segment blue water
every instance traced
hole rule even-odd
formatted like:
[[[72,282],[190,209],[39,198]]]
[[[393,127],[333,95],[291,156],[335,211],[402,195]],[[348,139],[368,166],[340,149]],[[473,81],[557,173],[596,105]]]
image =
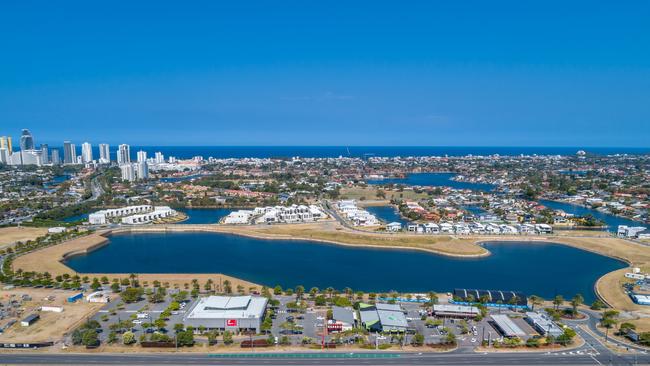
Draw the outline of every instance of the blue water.
[[[539,203],[551,209],[558,210],[563,210],[564,212],[578,216],[584,216],[590,214],[595,218],[604,222],[608,227],[606,230],[613,232],[617,231],[619,225],[636,226],[642,226],[650,229],[650,225],[644,224],[641,222],[619,217],[615,215],[603,213],[597,210],[573,204],[547,200],[540,200]]]
[[[187,208],[183,209],[178,209],[188,215],[188,219],[179,223],[184,224],[214,224],[218,222],[221,218],[226,216],[234,210],[230,209],[221,208],[217,209],[213,208],[199,209],[196,208],[192,209]]]
[[[190,175],[181,177],[170,177],[160,178],[159,181],[165,183],[172,183],[189,180],[201,177],[201,174],[192,174],[194,175]]]
[[[374,180],[368,180],[367,183],[375,185],[390,184],[401,184],[415,186],[433,186],[440,187],[445,186],[460,189],[467,189],[485,191],[490,191],[494,190],[495,186],[490,184],[482,183],[475,183],[455,181],[451,179],[457,174],[451,173],[412,173],[414,174],[409,174],[404,178],[393,178]]]
[[[67,222],[74,222],[79,221],[88,220],[88,218],[89,214],[79,214],[81,215],[76,215],[67,217],[62,220],[62,221]]]
[[[489,243],[484,246],[494,254],[485,258],[460,259],[413,251],[347,247],[299,240],[265,240],[225,234],[197,233],[164,233],[118,234],[110,237],[110,244],[88,254],[71,258],[65,263],[79,273],[222,273],[269,286],[280,285],[285,288],[299,286],[325,288],[329,286],[339,289],[350,287],[355,290],[386,292],[393,290],[404,292],[422,292],[430,290],[444,293],[457,287],[516,290],[549,298],[559,294],[569,298],[580,292],[588,303],[594,300],[593,285],[602,274],[627,266],[620,261],[563,245],[548,243]]]
[[[150,157],[156,152],[161,151],[166,157],[173,156],[180,158],[190,158],[196,156],[223,158],[234,158],[253,157],[258,158],[281,157],[336,157],[340,156],[349,157],[358,157],[379,156],[388,157],[403,156],[441,156],[490,155],[497,154],[506,156],[521,155],[573,155],[580,150],[584,150],[589,153],[602,155],[615,154],[650,154],[650,148],[634,148],[614,147],[602,148],[566,147],[487,147],[431,146],[315,146],[137,146],[133,145],[130,150],[133,160],[139,150],[146,151]],[[117,145],[110,146],[112,160],[116,160]],[[99,157],[98,145],[93,145],[93,153],[95,157]],[[61,147],[52,147],[59,150],[62,157]],[[78,144],[78,155],[82,154]]]
[[[371,206],[369,207],[364,207],[367,211],[374,215],[385,223],[397,222],[401,223],[403,228],[410,222],[402,217],[394,206]]]
[[[479,217],[488,213],[486,210],[479,206],[469,205],[467,206],[462,206],[462,208],[466,210],[473,215]]]

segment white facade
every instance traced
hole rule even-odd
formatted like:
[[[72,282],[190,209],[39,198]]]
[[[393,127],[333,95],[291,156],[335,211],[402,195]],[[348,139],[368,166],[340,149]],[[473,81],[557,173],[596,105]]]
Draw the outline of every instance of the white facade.
[[[129,164],[124,164],[120,165],[122,180],[132,182],[136,180],[136,176],[134,167],[132,164],[128,163]]]
[[[177,215],[176,211],[167,206],[156,206],[153,211],[145,213],[128,216],[122,218],[121,221],[123,224],[127,224],[134,225],[151,223],[151,222],[169,217],[172,217]]]
[[[149,205],[141,205],[137,206],[129,206],[120,208],[112,209],[107,209],[95,212],[89,215],[89,223],[95,225],[103,225],[108,223],[110,218],[114,218],[137,214],[149,212],[153,210],[153,206]]]
[[[223,219],[223,224],[248,224],[253,214],[253,210],[240,210],[232,212]]]
[[[82,162],[84,163],[88,163],[93,161],[93,157],[92,146],[89,142],[84,142],[82,145]]]
[[[148,152],[141,150],[137,152],[137,162],[146,162],[147,158],[147,153]]]
[[[145,161],[141,161],[136,164],[136,178],[140,180],[144,180],[148,179],[149,175],[148,165],[146,161],[145,159]]]
[[[99,146],[100,160],[99,158],[100,163],[105,164],[110,163],[110,147],[109,145],[105,143],[100,143]]]
[[[120,144],[118,148],[117,157],[117,161],[119,165],[126,164],[131,162],[130,157],[130,146],[126,144]]]

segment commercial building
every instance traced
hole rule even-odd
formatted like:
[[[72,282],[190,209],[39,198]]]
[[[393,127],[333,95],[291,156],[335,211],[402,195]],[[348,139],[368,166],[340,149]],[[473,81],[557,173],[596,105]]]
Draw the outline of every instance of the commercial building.
[[[464,289],[454,289],[453,293],[454,303],[461,304],[467,304],[479,302],[484,302],[487,306],[498,307],[527,307],[527,297],[524,293],[516,291],[494,290]]]
[[[99,146],[99,151],[100,157],[99,162],[103,164],[111,163],[110,162],[110,148],[108,144],[104,143],[100,143]]]
[[[408,328],[408,323],[404,313],[400,306],[396,304],[375,303],[375,305],[367,304],[360,304],[359,309],[359,313],[362,326],[366,328],[367,330],[380,332],[384,331],[389,332],[405,332]]]
[[[357,322],[356,313],[353,309],[336,306],[332,306],[332,319],[328,321],[327,326],[328,332],[332,332],[345,331],[350,330],[356,326]]]
[[[59,151],[58,149],[53,149],[51,153],[51,158],[50,162],[54,165],[58,165],[62,163],[61,162]]]
[[[210,296],[199,299],[193,307],[188,311],[183,319],[185,325],[196,328],[203,326],[208,330],[231,331],[235,332],[250,331],[260,332],[263,319],[268,301],[266,297],[248,296]]]
[[[44,164],[48,164],[50,163],[49,152],[49,148],[48,144],[42,144],[40,145],[41,157],[41,163]]]
[[[119,165],[126,164],[131,162],[130,157],[130,146],[126,144],[122,144],[118,146],[117,158],[117,162]]]
[[[92,146],[89,142],[84,142],[82,145],[82,162],[85,163],[89,163],[93,161],[93,157]]]
[[[635,303],[641,305],[650,305],[650,295],[646,295],[638,294],[631,293],[630,296]]]
[[[124,164],[120,165],[121,175],[122,180],[132,182],[136,180],[136,173],[133,165],[129,163],[128,164]]]
[[[503,314],[495,314],[490,316],[492,319],[492,323],[499,332],[505,337],[511,338],[516,337],[521,337],[526,335],[526,333],[510,319],[507,315]]]
[[[30,314],[22,320],[21,321],[21,326],[26,327],[30,326],[31,325],[39,319],[41,317],[37,314]]]
[[[147,158],[147,152],[142,150],[141,150],[137,152],[137,162],[141,163],[142,162],[146,162]]]
[[[563,329],[561,328],[548,317],[542,314],[535,312],[526,312],[526,316],[525,320],[538,332],[542,335],[549,335],[554,337],[558,337],[564,333]]]
[[[27,150],[34,150],[35,148],[34,141],[33,137],[31,133],[28,129],[23,129],[21,134],[20,143],[20,147],[22,151]]]
[[[63,163],[66,164],[75,164],[77,160],[76,152],[76,148],[74,144],[73,144],[69,141],[64,141],[64,159]]]
[[[476,317],[480,315],[480,311],[476,306],[457,305],[437,304],[433,306],[433,311],[434,315],[441,317],[466,318],[472,318]]]

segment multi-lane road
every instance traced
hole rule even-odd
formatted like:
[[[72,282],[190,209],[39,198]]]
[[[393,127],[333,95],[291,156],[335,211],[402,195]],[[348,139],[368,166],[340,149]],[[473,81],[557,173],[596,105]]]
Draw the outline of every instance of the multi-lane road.
[[[68,365],[95,364],[150,365],[164,364],[169,365],[249,365],[290,365],[294,364],[307,365],[444,365],[625,365],[650,364],[650,356],[641,354],[633,355],[615,356],[603,354],[592,354],[572,352],[554,353],[493,353],[489,354],[477,353],[408,353],[390,354],[392,357],[354,357],[353,353],[344,357],[323,357],[319,358],[282,356],[276,357],[217,357],[207,354],[185,353],[160,353],[124,354],[68,354],[22,353],[0,354],[0,363],[5,364],[64,364]]]

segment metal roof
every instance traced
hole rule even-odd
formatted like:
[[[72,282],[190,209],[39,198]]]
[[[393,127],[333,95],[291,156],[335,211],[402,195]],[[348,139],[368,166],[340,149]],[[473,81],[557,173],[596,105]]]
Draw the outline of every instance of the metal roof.
[[[332,309],[332,315],[334,320],[339,321],[350,324],[354,324],[354,319],[353,310],[348,308],[345,308],[337,306],[333,306]]]
[[[200,299],[191,310],[186,317],[190,319],[194,318],[257,318],[263,316],[268,301],[265,297],[242,296],[208,296]]]
[[[503,314],[496,314],[491,316],[492,320],[493,319],[497,326],[503,333],[506,337],[524,336],[527,334],[513,322],[507,315]]]

